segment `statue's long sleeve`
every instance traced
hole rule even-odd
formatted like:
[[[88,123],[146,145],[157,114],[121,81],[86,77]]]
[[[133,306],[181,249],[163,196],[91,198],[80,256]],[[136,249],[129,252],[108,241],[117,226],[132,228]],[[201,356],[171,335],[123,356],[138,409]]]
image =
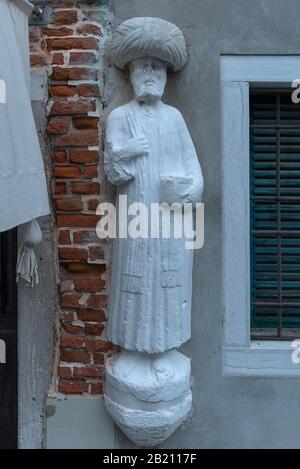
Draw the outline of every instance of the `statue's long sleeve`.
[[[193,178],[193,184],[188,194],[186,202],[197,203],[201,202],[204,185],[204,182],[201,167],[197,155],[194,144],[191,137],[187,127],[184,119],[179,112],[181,124],[183,128],[182,137],[182,147],[183,155],[187,176]]]
[[[104,158],[104,170],[107,177],[110,182],[115,185],[120,185],[128,182],[135,177],[134,175],[132,162],[128,161],[122,160],[121,156],[124,137],[124,132],[121,127],[122,123],[122,119],[115,117],[115,112],[113,111],[107,120],[106,133],[106,140]]]
[[[168,113],[163,122],[164,128],[164,132],[167,132],[174,137],[168,144],[168,148],[163,149],[164,153],[169,152],[176,157],[174,157],[173,165],[165,166],[163,175],[161,176],[162,190],[162,196],[161,201],[171,204],[175,202],[180,204],[189,203],[195,204],[201,202],[203,187],[203,177],[201,169],[193,142],[181,113],[175,108],[168,107]]]

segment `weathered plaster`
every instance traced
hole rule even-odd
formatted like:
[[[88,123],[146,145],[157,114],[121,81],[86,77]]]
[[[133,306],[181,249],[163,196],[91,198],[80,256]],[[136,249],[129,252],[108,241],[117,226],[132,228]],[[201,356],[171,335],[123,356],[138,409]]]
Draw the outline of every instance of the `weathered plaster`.
[[[102,398],[91,398],[70,397],[66,398],[49,398],[47,402],[47,449],[112,449],[118,447],[115,437],[114,426],[104,407],[104,403]]]
[[[21,282],[18,288],[19,314],[19,440],[19,448],[42,448],[44,443],[45,404],[50,386],[53,369],[55,336],[55,320],[57,308],[57,291],[55,271],[55,230],[52,217],[48,216],[38,219],[43,233],[43,241],[35,250],[39,266],[40,282],[34,289],[29,288]],[[32,77],[32,103],[41,146],[45,161],[46,171],[49,172],[49,156],[47,144],[44,138],[44,131],[46,123],[46,100],[47,92],[45,75],[34,73]],[[24,226],[19,228],[19,239],[21,239]]]

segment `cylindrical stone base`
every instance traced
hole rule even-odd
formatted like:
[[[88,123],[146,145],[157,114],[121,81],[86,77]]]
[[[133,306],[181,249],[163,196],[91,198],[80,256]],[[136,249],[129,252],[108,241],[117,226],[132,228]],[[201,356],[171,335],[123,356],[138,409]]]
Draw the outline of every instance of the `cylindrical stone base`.
[[[149,354],[123,350],[119,355],[111,357],[107,362],[106,371],[105,405],[112,418],[129,439],[139,446],[150,447],[160,444],[174,432],[190,413],[192,405],[192,397],[190,389],[190,360],[182,354],[174,350],[169,351],[159,354]]]

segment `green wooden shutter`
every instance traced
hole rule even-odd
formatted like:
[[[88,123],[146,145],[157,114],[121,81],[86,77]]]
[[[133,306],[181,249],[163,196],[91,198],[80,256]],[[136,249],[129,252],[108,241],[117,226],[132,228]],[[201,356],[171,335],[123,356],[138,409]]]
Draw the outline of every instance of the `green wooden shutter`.
[[[273,328],[272,334],[278,338],[286,337],[292,329],[300,328],[300,136],[300,104],[292,104],[291,91],[253,91],[250,96],[250,166],[251,222],[251,323],[252,329],[263,328]]]

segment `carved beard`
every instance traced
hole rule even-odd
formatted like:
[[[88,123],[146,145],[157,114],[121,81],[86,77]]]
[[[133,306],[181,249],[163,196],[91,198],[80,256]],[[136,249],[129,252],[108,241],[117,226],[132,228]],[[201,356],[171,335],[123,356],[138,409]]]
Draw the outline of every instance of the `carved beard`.
[[[150,80],[138,85],[136,85],[134,89],[135,98],[139,101],[149,103],[154,103],[161,99],[162,96],[164,91],[164,86],[159,83],[154,82],[156,81],[150,81]]]

